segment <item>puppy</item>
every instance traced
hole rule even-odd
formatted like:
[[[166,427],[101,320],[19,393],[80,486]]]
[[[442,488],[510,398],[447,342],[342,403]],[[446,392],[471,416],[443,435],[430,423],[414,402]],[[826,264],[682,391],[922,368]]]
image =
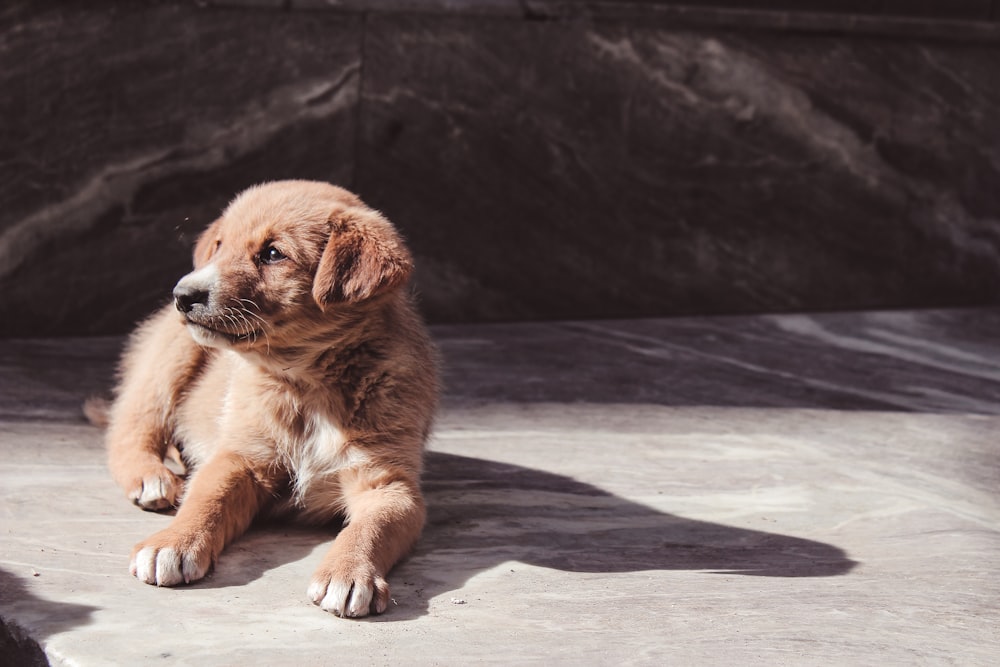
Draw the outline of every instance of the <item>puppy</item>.
[[[419,484],[423,452],[438,397],[435,353],[406,286],[412,267],[411,256],[391,223],[348,191],[320,182],[284,181],[255,186],[241,193],[198,239],[194,252],[194,270],[176,283],[173,302],[136,329],[123,356],[119,385],[109,410],[107,440],[110,472],[132,501],[147,511],[180,506],[169,527],[136,544],[131,556],[130,573],[150,585],[173,586],[204,578],[226,545],[241,535],[257,515],[291,515],[317,525],[342,517],[344,525],[309,584],[307,595],[323,609],[345,618],[384,612],[390,600],[386,574],[416,543],[426,516]],[[163,460],[175,446],[189,469],[186,489]]]

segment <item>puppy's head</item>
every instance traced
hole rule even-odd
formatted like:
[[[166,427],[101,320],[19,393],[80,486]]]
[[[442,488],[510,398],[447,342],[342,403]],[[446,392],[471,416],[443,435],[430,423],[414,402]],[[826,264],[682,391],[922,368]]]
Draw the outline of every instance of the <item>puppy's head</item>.
[[[174,301],[194,339],[200,344],[225,348],[252,349],[257,346],[291,342],[350,306],[366,303],[405,284],[412,270],[410,254],[391,224],[349,192],[328,184],[304,181],[281,181],[253,187],[241,193],[200,237],[194,251],[194,271],[183,277],[174,289]]]

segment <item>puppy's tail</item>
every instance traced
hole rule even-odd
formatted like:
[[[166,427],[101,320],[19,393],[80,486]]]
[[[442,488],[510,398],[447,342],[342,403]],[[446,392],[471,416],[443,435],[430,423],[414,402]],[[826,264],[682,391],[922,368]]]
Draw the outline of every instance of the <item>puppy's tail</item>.
[[[109,423],[110,402],[105,398],[97,396],[93,396],[86,399],[82,406],[83,412],[87,419],[91,424],[100,428],[106,428]]]

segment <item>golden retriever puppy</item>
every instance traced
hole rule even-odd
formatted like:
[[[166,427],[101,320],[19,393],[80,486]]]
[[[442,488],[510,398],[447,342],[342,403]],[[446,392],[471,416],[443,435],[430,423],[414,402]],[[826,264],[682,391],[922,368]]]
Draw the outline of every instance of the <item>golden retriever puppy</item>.
[[[426,519],[420,484],[423,449],[437,401],[437,379],[434,350],[406,287],[412,266],[411,256],[391,224],[348,191],[320,182],[284,181],[255,186],[241,193],[200,237],[194,251],[194,270],[175,285],[173,304],[155,314],[136,330],[123,356],[120,382],[108,415],[107,442],[111,474],[132,501],[146,510],[180,507],[169,527],[136,544],[131,556],[130,573],[149,584],[171,586],[202,579],[227,545],[241,535],[257,515],[291,515],[316,524],[342,517],[344,525],[309,584],[307,595],[319,606],[344,618],[384,612],[390,599],[386,573],[414,546]],[[177,447],[190,471],[185,485],[163,462],[170,448]]]

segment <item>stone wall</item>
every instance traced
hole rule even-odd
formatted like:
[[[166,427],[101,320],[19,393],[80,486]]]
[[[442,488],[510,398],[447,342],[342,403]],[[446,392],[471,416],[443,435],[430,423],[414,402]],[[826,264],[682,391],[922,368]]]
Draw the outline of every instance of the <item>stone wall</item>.
[[[167,298],[173,282],[188,269],[192,240],[237,191],[255,182],[293,177],[329,180],[352,189],[398,224],[417,255],[420,300],[430,321],[477,321],[995,304],[1000,290],[1000,31],[994,1],[842,3],[793,3],[812,11],[785,11],[790,2],[536,2],[443,0],[143,3],[101,1],[86,4],[14,2],[0,14],[0,336],[120,333]]]

